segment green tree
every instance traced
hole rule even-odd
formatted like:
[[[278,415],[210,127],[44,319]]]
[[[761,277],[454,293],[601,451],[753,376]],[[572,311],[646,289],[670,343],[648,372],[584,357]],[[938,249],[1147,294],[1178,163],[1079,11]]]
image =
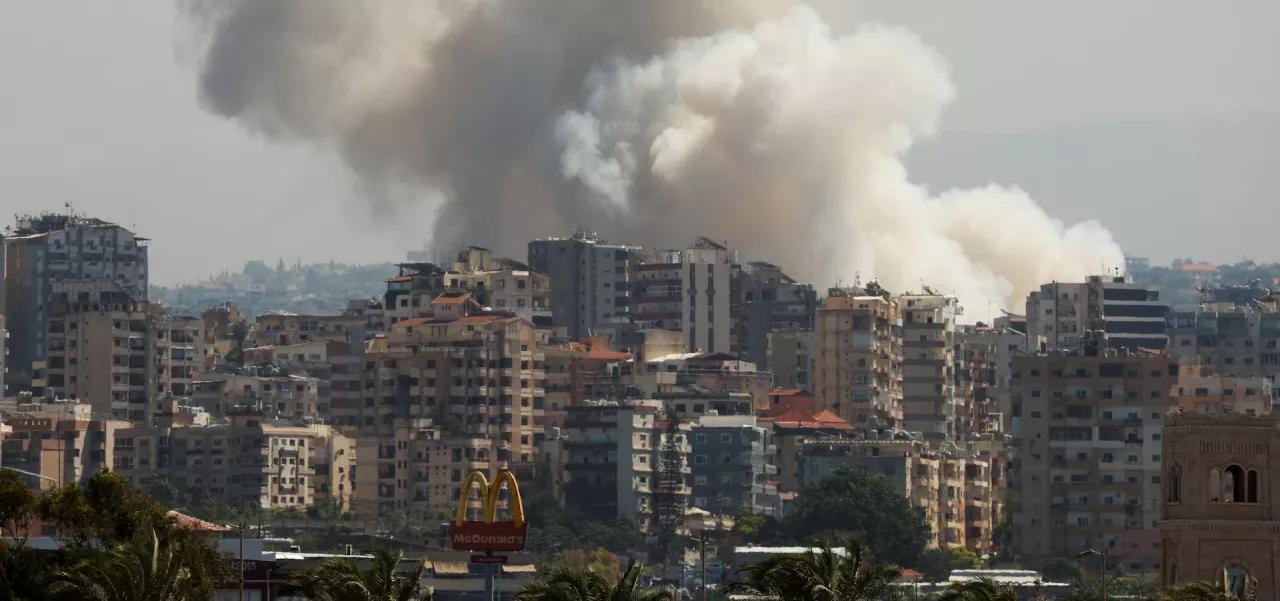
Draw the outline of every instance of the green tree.
[[[94,539],[106,547],[129,542],[149,529],[166,531],[169,527],[165,509],[142,491],[117,474],[104,469],[90,477],[83,487],[75,483],[58,486],[39,502],[40,515],[46,520],[57,524],[63,538],[75,545],[84,546]]]
[[[667,427],[662,435],[658,461],[659,461],[654,498],[654,514],[661,556],[666,560],[679,555],[681,545],[678,535],[679,527],[683,521],[685,509],[685,496],[681,493],[686,485],[684,470],[686,466],[685,456],[681,451],[682,435],[678,428],[678,421],[674,415],[667,415]]]
[[[598,547],[590,550],[584,549],[571,549],[560,552],[556,564],[577,571],[589,571],[602,577],[608,582],[615,582],[620,578],[622,571],[617,555],[604,548]]]
[[[200,582],[186,562],[186,553],[171,542],[164,541],[153,531],[131,544],[116,546],[105,552],[95,553],[77,562],[68,569],[55,572],[52,588],[54,594],[85,601],[191,601],[210,598],[213,589],[209,584]]]
[[[938,596],[938,601],[1019,601],[1016,593],[1011,587],[999,584],[992,580],[985,578],[980,578],[975,580],[953,584]]]
[[[871,562],[863,548],[855,541],[851,540],[846,543],[844,555],[839,553],[825,542],[819,543],[819,549],[798,555],[778,556],[740,570],[745,577],[745,584],[735,587],[737,592],[756,595],[769,595],[785,600],[852,601],[877,601],[901,598],[894,584],[901,572],[893,566]]]
[[[1046,581],[1057,582],[1079,582],[1083,575],[1077,560],[1058,557],[1046,558],[1037,564],[1032,564]]]
[[[1243,599],[1239,599],[1234,595],[1225,592],[1221,583],[1215,584],[1204,582],[1196,582],[1173,587],[1163,592],[1156,598],[1160,601],[1251,601],[1256,600],[1256,588],[1251,586],[1251,590],[1245,592]]]
[[[802,490],[794,512],[784,520],[782,531],[791,542],[807,543],[815,538],[852,538],[872,546],[880,560],[900,565],[913,565],[924,549],[931,532],[929,527],[901,493],[895,489],[882,477],[842,467]]]
[[[646,587],[640,586],[639,579],[643,569],[641,564],[632,561],[616,580],[611,581],[596,572],[561,566],[554,567],[547,573],[518,591],[514,597],[515,601],[676,601],[670,589]]]
[[[50,564],[45,556],[23,543],[13,543],[0,539],[0,599],[34,601],[47,598],[49,589]]]
[[[297,593],[313,601],[418,601],[430,599],[432,595],[431,589],[422,589],[421,582],[424,565],[420,562],[410,575],[402,575],[398,569],[403,557],[403,551],[393,553],[377,550],[369,571],[362,571],[354,559],[346,558],[333,558],[316,567],[301,571],[291,578],[283,593]]]
[[[920,558],[916,564],[917,569],[924,575],[926,579],[934,582],[945,581],[953,570],[964,569],[977,569],[983,566],[982,560],[975,554],[963,548],[949,548],[947,549],[930,549],[921,554]]]
[[[0,529],[15,541],[25,540],[25,534],[34,515],[37,505],[37,499],[23,480],[23,476],[15,471],[7,470],[0,470]]]

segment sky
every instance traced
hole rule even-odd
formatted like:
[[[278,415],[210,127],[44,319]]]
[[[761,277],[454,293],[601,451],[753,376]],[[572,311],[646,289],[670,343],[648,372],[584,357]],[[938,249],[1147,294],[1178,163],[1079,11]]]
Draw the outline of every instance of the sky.
[[[872,21],[908,27],[939,52],[950,68],[958,99],[944,112],[938,133],[912,149],[906,161],[913,179],[936,191],[995,182],[1023,186],[1051,213],[1068,222],[1095,218],[1108,226],[1127,253],[1166,262],[1178,256],[1220,261],[1280,259],[1271,239],[1280,208],[1273,195],[1280,180],[1274,157],[1280,157],[1280,4],[1261,0],[1211,4],[1189,0],[1047,3],[996,0],[938,3],[881,0],[836,2],[826,12],[838,29]],[[427,243],[432,215],[427,207],[379,216],[369,210],[346,167],[323,149],[267,140],[202,108],[197,91],[198,59],[187,24],[172,3],[90,3],[50,0],[10,5],[0,26],[0,215],[55,210],[70,202],[76,211],[121,223],[152,239],[152,276],[160,284],[197,281],[251,259],[360,262],[391,261]]]

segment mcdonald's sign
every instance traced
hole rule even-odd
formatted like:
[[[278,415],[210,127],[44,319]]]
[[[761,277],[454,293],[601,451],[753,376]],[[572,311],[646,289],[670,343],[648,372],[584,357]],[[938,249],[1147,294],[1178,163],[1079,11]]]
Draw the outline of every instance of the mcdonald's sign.
[[[499,471],[493,483],[489,483],[484,473],[479,471],[473,472],[464,480],[451,533],[451,546],[457,550],[480,551],[519,551],[525,548],[528,528],[524,518],[524,509],[517,481],[513,473],[505,469]],[[482,521],[466,520],[470,493],[475,484],[479,485],[482,502]],[[512,519],[508,522],[497,522],[498,496],[505,482],[510,494],[509,505]]]

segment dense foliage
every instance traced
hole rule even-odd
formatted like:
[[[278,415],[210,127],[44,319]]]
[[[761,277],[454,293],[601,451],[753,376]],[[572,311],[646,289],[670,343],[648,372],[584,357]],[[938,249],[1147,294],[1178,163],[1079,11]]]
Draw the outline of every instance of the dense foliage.
[[[354,560],[349,558],[333,558],[318,566],[299,572],[292,577],[282,593],[300,595],[312,601],[423,601],[432,598],[432,591],[421,586],[424,564],[420,560],[410,572],[402,573],[399,567],[404,559],[402,552],[392,553],[380,550],[375,552],[373,563],[369,570],[363,572]]]
[[[737,592],[753,595],[775,596],[783,600],[856,601],[879,601],[899,598],[899,592],[893,583],[898,579],[900,571],[897,567],[872,562],[860,544],[849,540],[842,555],[825,542],[820,543],[819,549],[798,555],[779,556],[744,568],[745,583],[739,586]]]
[[[676,601],[671,589],[640,586],[640,577],[643,570],[640,564],[633,562],[613,581],[595,571],[558,565],[516,593],[514,601]]]
[[[92,476],[84,485],[68,484],[55,488],[37,499],[15,473],[0,469],[0,514],[7,537],[0,542],[0,599],[78,599],[116,601],[161,599],[169,601],[210,600],[215,584],[232,578],[226,558],[218,555],[212,543],[201,534],[181,528],[154,499],[119,476],[106,470]],[[65,546],[55,553],[38,553],[26,545],[25,529],[37,519],[47,526],[53,526]]]
[[[801,491],[794,511],[781,521],[775,521],[762,527],[760,541],[769,543],[806,545],[817,539],[852,539],[872,546],[878,560],[904,566],[915,565],[930,538],[930,528],[902,494],[891,486],[883,477],[842,467]]]

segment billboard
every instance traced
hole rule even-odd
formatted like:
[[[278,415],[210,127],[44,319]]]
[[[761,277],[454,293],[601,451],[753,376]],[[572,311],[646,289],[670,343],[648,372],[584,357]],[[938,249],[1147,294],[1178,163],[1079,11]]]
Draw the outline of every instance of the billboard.
[[[528,527],[524,517],[524,511],[518,483],[513,473],[504,469],[499,471],[493,482],[489,483],[483,472],[473,472],[464,480],[451,533],[451,547],[457,550],[478,551],[522,551],[525,547]],[[478,483],[482,502],[481,521],[467,520],[467,512],[471,490]],[[511,519],[507,522],[497,522],[498,498],[504,484],[506,484],[510,495],[509,504]]]

